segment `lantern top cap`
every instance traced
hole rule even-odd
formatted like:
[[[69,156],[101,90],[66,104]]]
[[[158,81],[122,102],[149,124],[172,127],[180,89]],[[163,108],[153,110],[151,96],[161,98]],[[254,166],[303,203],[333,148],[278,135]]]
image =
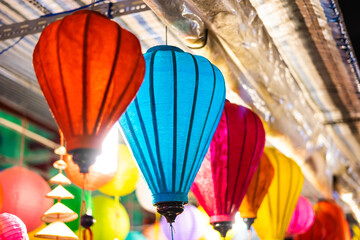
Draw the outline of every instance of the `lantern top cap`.
[[[148,49],[146,53],[148,53],[156,51],[169,51],[184,52],[184,51],[177,47],[168,45],[158,45],[160,46],[155,46]]]

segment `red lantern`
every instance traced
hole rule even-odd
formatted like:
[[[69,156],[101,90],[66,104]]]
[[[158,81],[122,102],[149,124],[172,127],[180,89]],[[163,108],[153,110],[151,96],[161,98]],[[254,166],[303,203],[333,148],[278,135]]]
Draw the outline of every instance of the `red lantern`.
[[[245,107],[236,105],[226,101],[222,116],[211,143],[207,154],[193,184],[191,189],[200,204],[210,217],[210,222],[221,234],[224,237],[232,225],[236,212],[238,212],[241,202],[244,196],[257,167],[264,148],[265,138],[265,132],[261,121],[255,113]]]
[[[326,235],[326,223],[321,221],[318,216],[315,216],[315,218],[313,223],[311,226],[305,233],[297,235],[296,236],[294,239],[295,240],[324,240]],[[330,219],[325,220],[327,221],[331,221],[332,220],[330,216]]]
[[[290,223],[287,230],[287,235],[289,236],[293,236],[296,234],[300,234],[305,232],[310,228],[314,221],[315,215],[315,213],[312,205],[310,201],[304,197],[300,195],[295,209],[292,216]]]
[[[263,154],[261,158],[257,169],[252,179],[248,188],[245,196],[242,202],[239,210],[242,218],[247,225],[248,230],[249,229],[257,216],[257,212],[269,188],[271,183],[274,176],[274,169],[269,159],[266,154]]]
[[[336,223],[330,224],[326,224],[326,236],[323,240],[350,240],[351,238],[350,229],[346,219],[343,211],[339,205],[333,200],[320,200],[314,207],[316,215],[320,215],[323,221],[327,221],[331,218]]]
[[[3,170],[0,174],[0,183],[2,186],[4,194],[1,212],[5,212],[13,214],[17,216],[25,223],[26,227],[29,232],[37,228],[42,224],[41,217],[45,211],[49,209],[53,204],[53,200],[46,198],[46,194],[51,191],[51,189],[47,182],[38,174],[22,167],[13,167]]]
[[[122,28],[115,22],[94,11],[81,10],[58,21],[52,23],[44,29],[36,46],[33,55],[33,64],[38,81],[55,119],[63,133],[66,141],[66,148],[73,156],[74,160],[80,167],[82,173],[87,173],[89,166],[95,161],[95,157],[101,150],[101,144],[105,136],[124,111],[135,96],[143,80],[145,65],[139,41],[133,34]]]

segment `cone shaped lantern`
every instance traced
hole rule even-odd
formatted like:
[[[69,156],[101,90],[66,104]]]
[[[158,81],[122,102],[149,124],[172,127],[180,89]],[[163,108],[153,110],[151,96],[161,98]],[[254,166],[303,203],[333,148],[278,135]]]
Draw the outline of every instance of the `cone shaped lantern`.
[[[251,181],[240,207],[240,214],[247,226],[248,231],[257,216],[257,212],[269,188],[274,175],[274,169],[270,161],[267,156],[268,155],[263,154],[261,158],[257,169]]]
[[[252,177],[255,172],[262,154],[265,142],[265,132],[261,121],[257,115],[247,108],[226,101],[224,111],[211,143],[207,154],[191,189],[200,204],[210,217],[210,222],[214,227],[224,238],[234,222],[235,215],[238,211]]]
[[[176,216],[183,211],[183,204],[188,201],[187,194],[205,155],[221,115],[225,98],[225,88],[223,76],[220,71],[205,58],[186,53],[176,47],[170,46],[158,46],[148,50],[145,55],[146,67],[145,79],[137,95],[120,119],[120,123],[133,155],[153,195],[153,202],[157,207],[157,211],[166,217],[169,222],[173,222]]]
[[[101,143],[109,130],[119,118],[137,92],[143,80],[145,66],[139,41],[133,34],[122,28],[115,22],[95,11],[81,10],[48,25],[43,31],[33,53],[33,64],[39,84],[55,119],[63,133],[67,144],[66,148],[80,168],[82,173],[87,173],[89,167],[95,160],[96,155],[101,151]]]
[[[270,160],[274,168],[274,177],[267,193],[258,211],[257,218],[254,223],[254,227],[261,240],[283,240],[288,226],[289,224],[303,185],[304,178],[300,167],[291,159],[287,157],[274,148],[265,148],[264,152]]]

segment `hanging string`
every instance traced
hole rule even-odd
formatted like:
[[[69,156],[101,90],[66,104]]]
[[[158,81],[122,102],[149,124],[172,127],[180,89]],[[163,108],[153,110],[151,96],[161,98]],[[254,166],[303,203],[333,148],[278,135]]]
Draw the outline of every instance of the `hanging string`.
[[[167,36],[168,34],[167,33],[168,29],[166,24],[165,27],[165,44],[168,45],[168,41]]]
[[[24,150],[25,134],[25,121],[23,118],[22,123],[22,132],[21,139],[20,154],[19,166],[22,167],[23,165]]]
[[[23,35],[22,37],[21,37],[15,42],[11,45],[4,49],[0,51],[0,55],[4,53],[12,48],[18,44],[24,37]]]
[[[174,228],[171,222],[170,224],[171,238],[173,240],[174,240],[173,234],[174,230]]]

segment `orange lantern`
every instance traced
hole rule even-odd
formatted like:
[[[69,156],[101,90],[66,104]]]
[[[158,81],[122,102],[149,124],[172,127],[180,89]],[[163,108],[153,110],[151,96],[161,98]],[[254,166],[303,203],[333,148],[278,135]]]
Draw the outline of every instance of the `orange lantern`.
[[[342,209],[334,200],[321,200],[315,204],[314,209],[317,216],[322,215],[322,221],[332,218],[334,223],[330,227],[330,224],[324,224],[327,225],[326,234],[325,240],[350,240],[351,236],[350,229]]]
[[[274,169],[269,159],[266,154],[263,154],[260,161],[257,169],[251,181],[240,207],[240,212],[241,216],[246,224],[248,229],[249,229],[257,216],[257,212],[269,188],[273,178],[274,174]]]
[[[139,41],[132,33],[120,27],[117,23],[94,11],[80,10],[66,17],[47,26],[42,33],[33,53],[33,64],[39,84],[56,121],[63,133],[67,144],[66,148],[73,156],[74,162],[78,164],[82,173],[88,173],[88,167],[95,161],[96,155],[101,152],[101,144],[105,136],[124,111],[135,96],[143,80],[145,68],[144,58],[143,58]]]

